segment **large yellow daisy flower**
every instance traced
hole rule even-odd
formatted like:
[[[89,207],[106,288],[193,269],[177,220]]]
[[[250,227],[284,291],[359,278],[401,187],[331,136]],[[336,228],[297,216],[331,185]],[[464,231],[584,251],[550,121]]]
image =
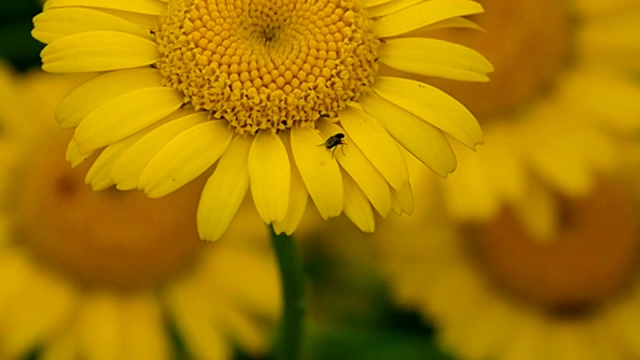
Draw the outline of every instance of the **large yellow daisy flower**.
[[[437,86],[457,97],[475,113],[485,133],[485,144],[476,153],[460,151],[458,171],[446,181],[436,180],[446,198],[445,208],[455,217],[462,220],[483,221],[495,218],[505,204],[514,206],[516,214],[538,240],[552,236],[557,226],[559,206],[553,200],[552,191],[573,197],[585,196],[591,191],[599,175],[613,172],[619,160],[624,159],[629,140],[634,140],[640,125],[640,88],[633,74],[640,66],[640,3],[634,0],[605,1],[583,0],[569,1],[481,0],[488,12],[476,21],[487,32],[481,36],[469,31],[442,31],[438,36],[470,46],[482,52],[497,67],[490,83],[482,84],[436,82]]]
[[[14,79],[3,67],[0,71],[0,115],[3,131],[0,141],[0,198],[3,204],[0,210],[0,359],[19,359],[37,347],[42,359],[176,359],[173,344],[176,332],[186,348],[186,357],[200,359],[231,359],[235,347],[251,354],[262,354],[268,349],[270,329],[279,313],[279,287],[277,274],[266,231],[259,223],[253,207],[241,209],[242,226],[232,226],[227,235],[234,240],[212,245],[199,240],[193,218],[200,191],[197,182],[161,199],[150,199],[139,192],[93,191],[82,183],[88,166],[71,169],[64,159],[64,151],[71,134],[56,128],[52,115],[63,90],[69,91],[79,82],[47,74],[34,74],[24,79]]]
[[[56,116],[63,128],[76,128],[67,157],[75,165],[103,147],[88,180],[96,190],[115,184],[120,189],[142,188],[151,198],[161,197],[183,186],[209,169],[214,169],[202,192],[197,217],[200,236],[211,240],[222,236],[249,188],[260,217],[280,232],[293,233],[310,197],[324,219],[344,213],[366,232],[374,229],[373,207],[380,214],[412,211],[407,169],[401,148],[406,149],[442,177],[456,169],[456,160],[445,133],[472,149],[483,140],[481,130],[470,111],[437,88],[415,80],[377,75],[379,62],[412,73],[469,81],[486,81],[492,66],[476,51],[444,41],[406,34],[421,28],[474,27],[464,16],[483,12],[479,3],[466,0],[291,0],[279,1],[131,0],[48,0],[43,13],[34,18],[33,36],[48,44],[42,53],[43,69],[54,73],[99,72],[103,74],[78,88],[61,103]]]
[[[556,236],[547,243],[535,242],[510,211],[503,211],[494,221],[465,229],[448,222],[437,207],[415,215],[410,219],[398,219],[398,223],[387,229],[379,229],[375,236],[390,236],[404,230],[403,236],[391,242],[381,237],[379,242],[381,262],[389,277],[391,286],[400,303],[415,309],[435,322],[442,345],[463,359],[528,360],[563,360],[640,359],[640,333],[637,328],[640,311],[640,275],[638,271],[640,248],[637,199],[626,183],[610,180],[598,182],[590,195],[579,199],[559,198],[563,213],[563,220]]]

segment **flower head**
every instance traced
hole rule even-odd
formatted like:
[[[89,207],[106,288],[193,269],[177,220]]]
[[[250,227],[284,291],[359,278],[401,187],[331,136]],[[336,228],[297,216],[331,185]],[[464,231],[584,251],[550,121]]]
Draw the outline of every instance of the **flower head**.
[[[637,224],[637,187],[625,181],[608,179],[598,183],[590,195],[576,200],[560,196],[556,199],[563,207],[563,220],[553,239],[546,243],[536,242],[511,211],[505,210],[494,220],[477,226],[461,227],[442,214],[439,207],[434,207],[394,224],[387,222],[376,234],[381,266],[388,276],[394,296],[402,305],[419,311],[434,322],[442,345],[461,359],[632,359],[640,357],[639,336],[635,324],[640,302],[640,277],[638,272],[640,241]],[[392,244],[384,238],[401,230],[406,234]]]
[[[496,217],[505,205],[514,207],[516,215],[536,239],[552,238],[559,225],[559,204],[553,200],[555,191],[574,198],[587,196],[594,187],[599,177],[616,172],[628,156],[629,147],[637,147],[636,135],[640,125],[640,103],[634,99],[640,98],[640,87],[634,77],[640,66],[640,46],[638,42],[640,7],[636,1],[595,2],[590,0],[568,1],[528,1],[482,0],[488,12],[476,21],[487,31],[483,36],[464,30],[445,30],[435,36],[474,47],[487,56],[496,67],[490,83],[476,84],[434,80],[436,85],[457,97],[475,113],[483,128],[486,143],[476,152],[458,152],[459,167],[455,174],[445,181],[433,179],[446,199],[445,209],[461,221],[487,221]],[[383,73],[395,74],[385,69]]]
[[[42,51],[43,69],[52,72],[100,72],[99,76],[78,88],[61,103],[56,116],[63,128],[77,127],[67,157],[75,165],[103,147],[88,179],[94,188],[143,189],[151,198],[164,196],[208,171],[213,171],[203,190],[197,216],[201,238],[218,239],[227,228],[249,188],[260,217],[280,232],[294,232],[310,198],[324,219],[344,213],[364,231],[374,231],[373,207],[380,214],[411,212],[412,204],[403,147],[442,177],[456,169],[455,157],[445,133],[471,148],[482,141],[482,133],[473,116],[461,104],[433,86],[406,78],[379,76],[379,63],[413,73],[469,81],[485,81],[492,67],[478,52],[449,42],[411,35],[414,30],[474,25],[461,17],[482,12],[480,4],[466,0],[395,1],[365,0],[270,1],[138,0],[125,3],[49,0],[43,13],[35,17],[33,36],[49,45]],[[340,134],[340,144],[327,141]]]
[[[178,357],[173,351],[172,336],[177,335],[185,345],[187,357],[203,359],[232,359],[234,346],[253,354],[265,353],[268,346],[268,332],[279,311],[279,288],[275,262],[268,246],[268,236],[263,226],[249,226],[258,216],[246,207],[237,214],[247,220],[240,226],[233,226],[227,234],[234,241],[212,244],[200,241],[193,220],[200,191],[197,181],[162,199],[150,199],[140,192],[92,191],[83,181],[88,169],[87,163],[72,170],[64,160],[64,150],[71,134],[54,127],[52,115],[59,98],[78,84],[78,78],[36,73],[19,78],[0,68],[0,84],[2,120],[0,190],[3,205],[0,215],[0,359],[23,358],[37,347],[42,358],[81,359],[169,359]]]

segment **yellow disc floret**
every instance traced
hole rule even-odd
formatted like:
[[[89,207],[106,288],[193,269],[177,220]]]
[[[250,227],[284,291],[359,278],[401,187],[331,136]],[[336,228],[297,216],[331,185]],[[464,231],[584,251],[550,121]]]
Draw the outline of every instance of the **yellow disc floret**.
[[[163,58],[156,64],[164,77],[166,85],[177,89],[184,93],[187,102],[196,110],[209,111],[213,117],[227,120],[238,133],[254,133],[260,129],[283,130],[295,125],[310,126],[320,117],[333,117],[351,101],[356,101],[362,92],[370,86],[377,69],[376,61],[379,42],[371,32],[371,22],[365,15],[362,0],[172,0],[167,12],[155,34]]]

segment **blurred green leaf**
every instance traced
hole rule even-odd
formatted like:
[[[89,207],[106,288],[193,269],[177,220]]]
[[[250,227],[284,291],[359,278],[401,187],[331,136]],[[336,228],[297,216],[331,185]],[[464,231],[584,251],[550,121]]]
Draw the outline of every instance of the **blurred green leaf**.
[[[39,13],[41,8],[39,2],[34,0],[22,0],[18,1],[0,0],[0,58],[10,63],[19,70],[23,70],[40,65],[39,53],[44,46],[31,37],[32,23],[32,18]]]

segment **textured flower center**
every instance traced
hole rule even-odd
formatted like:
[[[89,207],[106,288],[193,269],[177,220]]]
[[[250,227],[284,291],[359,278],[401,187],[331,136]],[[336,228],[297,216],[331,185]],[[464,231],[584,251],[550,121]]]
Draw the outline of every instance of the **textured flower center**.
[[[60,155],[64,153],[64,143],[54,149],[38,152],[38,157],[26,165],[17,188],[16,206],[18,211],[17,230],[20,237],[39,262],[54,269],[86,286],[105,286],[125,289],[134,287],[149,286],[180,274],[194,262],[198,251],[203,245],[198,239],[194,221],[199,192],[199,186],[190,186],[161,199],[148,199],[142,192],[123,192],[115,190],[93,191],[83,181],[89,164],[72,170]]]
[[[227,120],[238,133],[254,133],[260,129],[283,130],[295,125],[310,126],[320,117],[333,117],[351,101],[356,101],[362,92],[369,87],[376,72],[376,57],[379,41],[372,35],[370,19],[366,18],[361,0],[170,0],[167,12],[156,32],[156,38],[163,56],[157,65],[164,77],[165,84],[182,92],[194,109],[209,111],[213,117]]]
[[[426,80],[452,95],[468,107],[477,117],[480,122],[485,122],[495,117],[508,115],[520,109],[551,90],[558,76],[570,60],[572,22],[567,9],[569,5],[564,1],[552,0],[524,1],[496,0],[479,0],[486,12],[472,19],[486,31],[482,32],[465,29],[448,29],[437,31],[429,31],[429,36],[442,38],[477,50],[489,59],[495,68],[489,83],[474,83],[437,79]]]
[[[578,314],[587,311],[625,289],[632,277],[636,274],[640,244],[633,205],[627,195],[613,184],[602,185],[592,196],[581,200],[565,201],[564,225],[557,238],[546,244],[537,243],[531,239],[511,214],[505,213],[501,218],[479,230],[473,244],[473,253],[477,255],[480,262],[499,283],[525,298],[541,304],[552,311],[568,314]]]

